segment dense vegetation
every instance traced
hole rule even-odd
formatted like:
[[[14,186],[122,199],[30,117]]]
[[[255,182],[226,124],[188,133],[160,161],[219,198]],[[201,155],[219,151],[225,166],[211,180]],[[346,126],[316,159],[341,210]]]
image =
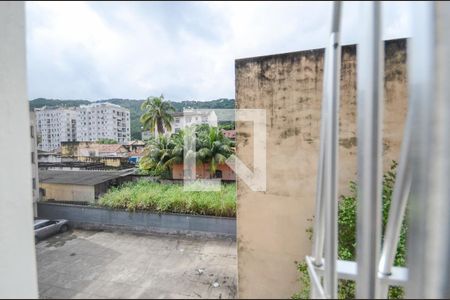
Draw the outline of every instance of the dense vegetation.
[[[142,180],[135,183],[127,183],[118,188],[114,188],[110,190],[99,199],[99,205],[106,207],[118,209],[126,209],[130,211],[142,210],[158,212],[165,212],[189,214],[231,217],[236,217],[236,185],[232,184],[222,185],[221,191],[193,192],[183,190],[183,185],[173,184],[160,184]]]
[[[109,99],[96,101],[101,103],[106,102],[121,106],[130,110],[131,134],[131,139],[141,139],[141,125],[140,121],[141,111],[141,106],[144,100],[120,99]],[[220,99],[208,101],[187,101],[175,102],[171,101],[171,103],[174,107],[176,111],[182,111],[183,109],[188,107],[200,109],[235,109],[235,103],[234,99],[227,99]],[[81,105],[85,105],[95,103],[87,100],[66,100],[52,99],[38,98],[30,101],[30,109],[39,108],[44,106],[51,107],[77,107]],[[230,115],[226,117],[234,117]]]
[[[342,196],[339,203],[338,218],[338,257],[342,260],[356,260],[356,235],[357,187],[355,182],[350,182],[350,189],[351,191],[349,195]],[[396,163],[394,162],[390,169],[383,177],[383,216],[382,220],[383,226],[382,232],[385,231],[395,180],[395,175]],[[310,283],[306,263],[302,262],[297,266],[300,273],[300,283],[302,288],[300,292],[292,297],[296,299],[308,299],[310,291]],[[396,256],[394,262],[394,266],[405,266],[406,260],[406,241],[407,229],[406,222],[403,222]],[[338,295],[339,299],[355,299],[355,284],[353,281],[339,280]],[[389,292],[389,299],[395,299],[403,298],[403,289],[399,287],[390,287]]]
[[[209,127],[207,124],[198,126],[188,127],[169,136],[163,135],[149,140],[144,156],[140,161],[139,167],[142,173],[165,178],[170,176],[170,167],[176,163],[182,163],[185,157],[195,154],[194,152],[184,153],[185,134],[190,134],[186,137],[195,136],[196,141],[195,146],[195,152],[197,163],[208,163],[211,176],[213,178],[218,165],[223,163],[233,152],[234,143],[224,135],[220,129],[216,127]]]

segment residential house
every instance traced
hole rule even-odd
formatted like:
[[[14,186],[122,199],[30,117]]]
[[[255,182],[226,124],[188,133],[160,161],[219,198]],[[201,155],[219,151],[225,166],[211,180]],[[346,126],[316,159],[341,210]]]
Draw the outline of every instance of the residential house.
[[[61,145],[61,155],[62,159],[71,158],[74,160],[82,162],[103,163],[107,166],[119,168],[124,167],[129,167],[128,162],[128,154],[129,152],[125,146],[120,144],[100,144],[93,142],[63,142]]]

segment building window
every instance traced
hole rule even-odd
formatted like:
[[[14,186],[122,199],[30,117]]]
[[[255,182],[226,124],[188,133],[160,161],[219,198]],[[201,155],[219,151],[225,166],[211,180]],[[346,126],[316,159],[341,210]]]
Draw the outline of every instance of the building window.
[[[30,132],[31,138],[34,138],[34,126],[30,126]]]
[[[32,188],[35,189],[36,189],[36,178],[32,178]]]
[[[34,152],[31,152],[31,161],[33,165],[35,162],[35,157]]]

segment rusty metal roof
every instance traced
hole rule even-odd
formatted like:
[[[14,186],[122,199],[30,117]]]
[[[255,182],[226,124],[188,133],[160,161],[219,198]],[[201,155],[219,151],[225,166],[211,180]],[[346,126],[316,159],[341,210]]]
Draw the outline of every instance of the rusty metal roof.
[[[87,185],[91,186],[121,177],[129,175],[134,173],[134,169],[125,169],[127,170],[115,171],[105,171],[83,170],[70,171],[52,170],[39,170],[39,182],[42,183],[68,184],[79,185]]]

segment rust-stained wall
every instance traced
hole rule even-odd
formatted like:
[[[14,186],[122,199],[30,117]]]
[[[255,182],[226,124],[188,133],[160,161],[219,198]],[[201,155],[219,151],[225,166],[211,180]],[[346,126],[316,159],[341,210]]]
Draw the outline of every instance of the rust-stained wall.
[[[237,108],[260,108],[267,110],[267,192],[253,192],[238,178],[237,238],[238,242],[238,290],[240,298],[287,298],[299,290],[296,263],[311,251],[311,243],[305,230],[312,225],[318,160],[323,68],[323,49],[236,60],[236,92]],[[406,40],[394,40],[386,42],[384,133],[384,168],[388,167],[392,159],[398,159],[399,150],[402,137],[407,104],[406,65]],[[348,192],[348,182],[356,178],[356,46],[344,46],[342,52],[339,157],[339,194]],[[248,166],[252,168],[252,123],[237,123],[237,154]]]

